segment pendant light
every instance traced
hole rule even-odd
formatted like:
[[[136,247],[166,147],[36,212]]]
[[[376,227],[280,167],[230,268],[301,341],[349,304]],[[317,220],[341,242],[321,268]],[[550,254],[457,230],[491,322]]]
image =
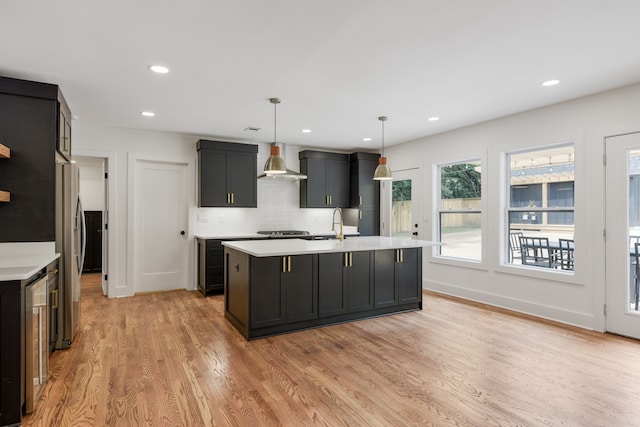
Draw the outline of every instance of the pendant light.
[[[377,118],[382,122],[382,150],[381,157],[379,157],[378,165],[375,170],[373,180],[392,180],[392,174],[391,170],[387,164],[387,159],[384,155],[384,123],[388,118],[385,116],[381,116]]]
[[[283,174],[287,172],[284,159],[280,155],[280,148],[277,144],[277,120],[276,109],[277,105],[281,102],[279,98],[270,98],[269,100],[274,106],[274,141],[271,145],[270,157],[267,160],[264,167],[264,173],[268,175],[279,174]]]

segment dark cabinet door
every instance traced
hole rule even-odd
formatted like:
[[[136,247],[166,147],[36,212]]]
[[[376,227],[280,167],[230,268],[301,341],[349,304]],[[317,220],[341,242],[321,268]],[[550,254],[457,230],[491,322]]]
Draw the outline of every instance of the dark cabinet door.
[[[347,289],[344,282],[344,268],[347,263],[344,261],[345,257],[345,253],[323,253],[318,255],[319,286],[318,299],[318,307],[319,317],[329,317],[347,312]]]
[[[83,267],[83,272],[100,272],[102,269],[102,211],[85,211],[86,236],[85,257]]]
[[[213,293],[219,292],[223,292],[224,288],[224,248],[222,245],[222,240],[214,239],[198,239],[198,289],[205,297]]]
[[[257,207],[257,201],[256,154],[234,153],[229,153],[227,161],[228,178],[227,185],[232,207]]]
[[[373,273],[372,269],[373,261],[369,258],[373,256],[372,252],[364,251],[348,252],[348,267],[345,268],[347,279],[347,291],[348,311],[353,312],[367,310],[374,308],[374,291],[372,279]]]
[[[60,298],[59,291],[59,283],[58,279],[59,277],[58,260],[56,260],[47,267],[47,286],[49,290],[49,322],[47,326],[49,335],[49,351],[53,353],[58,337],[58,324],[59,302]]]
[[[250,323],[252,329],[282,324],[286,322],[285,311],[284,293],[281,278],[284,269],[286,269],[286,257],[251,257],[251,268],[250,273],[251,277],[250,302]]]
[[[349,207],[350,185],[349,177],[350,169],[350,165],[346,160],[344,161],[326,160],[326,191],[329,198],[329,207]]]
[[[307,176],[307,180],[302,180],[300,184],[300,208],[348,207],[350,192],[350,166],[347,154],[310,151],[306,150],[299,153],[301,172]]]
[[[401,249],[400,261],[397,265],[398,297],[400,304],[422,301],[421,300],[422,285],[421,280],[422,275],[421,273],[422,263],[421,248]]]
[[[199,140],[197,145],[199,161],[200,194],[199,207],[257,207],[257,155],[258,149],[257,145],[231,143],[216,141]]]
[[[358,208],[358,231],[361,236],[379,235],[380,221],[379,217],[380,193],[380,186],[379,181],[374,181],[373,176],[378,163],[379,155],[370,153],[351,153],[350,177],[351,185],[350,208]]]
[[[379,226],[380,222],[379,215],[379,208],[360,208],[358,212],[358,231],[360,236],[375,236],[379,235]]]
[[[375,272],[374,276],[375,290],[375,308],[378,308],[397,305],[398,301],[398,297],[395,268],[396,260],[396,250],[379,250],[375,252]]]
[[[200,207],[206,207],[227,206],[228,202],[227,179],[227,153],[215,150],[203,150],[199,150],[200,170]]]
[[[318,289],[317,286],[317,255],[294,255],[285,257],[286,267],[282,273],[281,278],[285,295],[285,310],[287,322],[291,322],[315,319],[318,319],[317,298]]]

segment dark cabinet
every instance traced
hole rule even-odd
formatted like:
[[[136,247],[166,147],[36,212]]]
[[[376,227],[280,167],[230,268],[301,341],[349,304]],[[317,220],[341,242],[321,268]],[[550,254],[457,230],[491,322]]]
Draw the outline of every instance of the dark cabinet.
[[[0,181],[2,189],[11,194],[11,202],[0,206],[0,242],[55,241],[56,149],[61,136],[68,139],[67,146],[70,151],[70,139],[71,131],[70,122],[59,124],[61,113],[70,119],[69,109],[57,85],[0,77],[0,141],[11,147],[11,161],[4,161],[0,170]]]
[[[365,251],[334,253],[319,254],[319,316],[323,317],[374,309],[373,265],[373,252]]]
[[[257,207],[257,160],[258,146],[256,145],[203,140],[199,140],[197,144],[199,167],[199,207]]]
[[[250,322],[251,328],[259,328],[310,320],[318,318],[317,298],[318,292],[318,281],[317,276],[318,268],[317,255],[291,255],[278,257],[251,257]]]
[[[409,248],[406,249],[380,250],[375,252],[375,308],[387,307],[418,302],[422,302],[422,253],[421,248]]]
[[[379,235],[380,220],[380,186],[379,181],[374,181],[373,176],[378,163],[379,154],[357,152],[350,155],[350,208],[358,208],[358,230],[360,236],[375,236]]]
[[[350,167],[348,155],[344,154],[306,150],[299,153],[301,173],[307,175],[307,179],[300,181],[300,208],[308,208],[339,207],[344,208],[349,207],[350,185]]]
[[[198,239],[198,263],[199,267],[198,276],[198,289],[205,297],[213,293],[218,293],[224,291],[224,249],[222,245],[222,240],[212,239]]]
[[[24,307],[21,281],[0,282],[0,346],[1,350],[0,361],[0,425],[20,425],[23,399],[21,386],[24,376],[22,361],[24,357],[24,324],[22,320]]]
[[[102,272],[102,211],[85,211],[86,237],[85,255],[83,267],[83,272]]]

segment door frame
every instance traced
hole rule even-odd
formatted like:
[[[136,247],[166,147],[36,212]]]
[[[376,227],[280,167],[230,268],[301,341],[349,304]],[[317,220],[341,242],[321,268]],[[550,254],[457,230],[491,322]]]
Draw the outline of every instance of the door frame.
[[[73,156],[96,158],[102,158],[105,164],[105,172],[111,178],[103,180],[105,188],[105,205],[103,209],[103,226],[108,223],[108,230],[105,238],[103,232],[103,254],[102,277],[102,287],[103,291],[107,297],[112,298],[120,296],[119,292],[118,275],[118,268],[116,247],[118,224],[116,211],[117,190],[115,185],[109,186],[109,179],[116,176],[116,153],[108,151],[88,150],[77,150],[73,149]]]
[[[128,174],[127,219],[128,229],[133,230],[137,216],[136,208],[136,166],[139,161],[181,165],[186,167],[186,205],[187,211],[185,212],[186,220],[187,242],[192,242],[194,238],[194,221],[192,221],[193,211],[195,204],[195,189],[193,183],[195,159],[168,159],[164,157],[147,154],[128,153]],[[135,251],[135,232],[127,232],[127,282],[128,296],[135,295],[135,274],[137,270]],[[185,282],[187,290],[196,290],[195,253],[196,248],[194,244],[187,244],[188,251],[185,269]]]

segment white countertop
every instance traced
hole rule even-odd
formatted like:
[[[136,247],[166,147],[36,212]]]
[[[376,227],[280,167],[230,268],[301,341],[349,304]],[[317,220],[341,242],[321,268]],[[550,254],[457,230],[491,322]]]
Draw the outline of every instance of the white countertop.
[[[56,259],[60,257],[60,254],[54,253],[50,254],[37,254],[29,256],[17,256],[11,257],[3,256],[0,262],[0,282],[5,281],[24,280],[29,278]]]
[[[218,239],[222,240],[227,239],[265,239],[269,237],[263,234],[251,233],[232,233],[228,234],[214,233],[197,233],[193,236],[200,239]]]
[[[314,240],[292,239],[281,240],[273,239],[262,241],[238,241],[222,242],[224,246],[258,257],[263,257],[306,254],[320,253],[361,251],[410,248],[440,245],[440,242],[374,236],[348,238],[342,241],[338,240]]]

